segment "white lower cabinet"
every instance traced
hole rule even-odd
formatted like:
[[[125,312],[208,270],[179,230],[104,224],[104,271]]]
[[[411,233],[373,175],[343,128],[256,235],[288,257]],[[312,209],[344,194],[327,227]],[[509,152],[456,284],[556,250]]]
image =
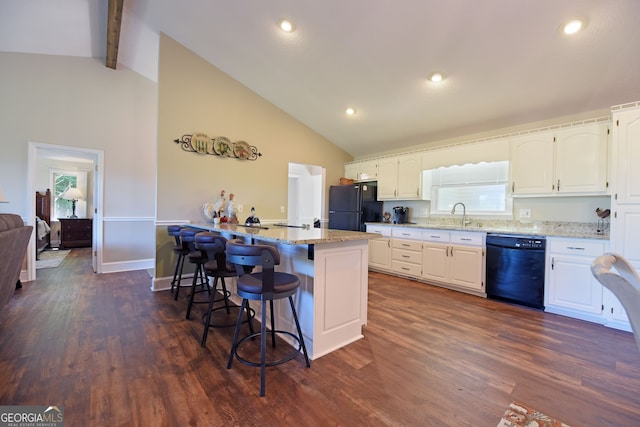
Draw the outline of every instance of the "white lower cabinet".
[[[423,234],[422,265],[423,265],[422,278],[435,284],[440,284],[475,293],[484,294],[485,290],[485,260],[486,252],[484,246],[484,234],[472,232],[445,232],[433,230],[425,230]]]
[[[386,226],[367,225],[367,232],[382,234],[382,238],[372,239],[369,240],[369,259],[368,264],[370,268],[388,271],[391,269],[391,228]]]
[[[420,277],[422,269],[422,243],[421,241],[392,238],[391,261],[392,271],[401,274],[416,277]]]
[[[556,238],[549,237],[547,242],[545,293],[545,311],[603,324],[605,323],[603,296],[603,286],[596,280],[591,271],[591,262],[606,251],[606,242],[602,240]]]

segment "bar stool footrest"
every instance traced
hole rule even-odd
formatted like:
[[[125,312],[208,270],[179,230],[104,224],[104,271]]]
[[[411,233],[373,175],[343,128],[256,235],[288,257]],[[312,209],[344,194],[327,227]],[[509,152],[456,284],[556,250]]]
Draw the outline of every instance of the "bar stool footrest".
[[[234,314],[231,319],[231,323],[217,324],[210,322],[208,326],[214,328],[220,328],[233,327],[236,325],[236,321],[237,315]],[[241,324],[245,324],[249,322],[255,318],[255,311],[253,308],[249,308],[250,316],[242,321]],[[213,314],[213,312],[226,309],[226,306],[222,305],[223,306],[216,307],[211,310]],[[234,305],[230,305],[228,308],[234,310],[240,309],[240,306]],[[206,323],[207,311],[202,316],[202,321],[203,325]],[[225,299],[217,299],[216,301],[222,301]]]
[[[302,345],[299,337],[296,335],[288,331],[279,330],[271,331],[267,330],[266,334],[271,334],[273,333],[287,335],[294,339],[298,345],[297,349],[295,349],[289,354],[280,359],[274,361],[266,362],[264,366],[268,367],[282,364],[294,359],[297,355],[302,353]],[[255,362],[244,358],[238,354],[238,350],[241,344],[249,339],[253,340],[261,335],[261,332],[256,332],[246,336],[238,341],[235,351],[235,358],[240,362],[248,366],[260,367],[263,365],[259,362]]]

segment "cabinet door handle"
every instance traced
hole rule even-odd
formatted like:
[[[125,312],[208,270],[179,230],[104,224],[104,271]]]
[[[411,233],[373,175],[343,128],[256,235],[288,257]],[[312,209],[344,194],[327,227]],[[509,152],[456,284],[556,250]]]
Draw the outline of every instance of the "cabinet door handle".
[[[512,190],[511,188],[512,194],[515,190],[515,182],[512,182]]]
[[[583,247],[578,247],[568,246],[567,249],[572,250],[585,250],[585,248]]]
[[[410,258],[410,256],[406,255],[402,255],[403,258]]]
[[[469,241],[473,240],[470,238],[464,238],[464,237],[459,240],[465,241]]]
[[[557,191],[560,191],[560,181],[558,178],[557,183]]]

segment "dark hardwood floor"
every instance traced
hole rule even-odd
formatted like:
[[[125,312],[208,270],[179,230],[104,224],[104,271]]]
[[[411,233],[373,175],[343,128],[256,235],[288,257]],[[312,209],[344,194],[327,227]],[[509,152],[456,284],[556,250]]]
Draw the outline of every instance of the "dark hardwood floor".
[[[365,338],[312,362],[311,368],[305,369],[302,358],[267,370],[267,397],[259,398],[259,370],[236,363],[231,370],[225,369],[232,329],[211,329],[206,349],[200,346],[202,305],[196,306],[190,320],[185,320],[186,294],[175,302],[169,292],[150,293],[150,278],[146,271],[97,275],[91,272],[90,249],[74,249],[59,268],[38,270],[38,279],[23,286],[0,313],[0,405],[64,405],[66,426],[289,426],[495,426],[509,403],[516,400],[574,426],[640,426],[640,356],[630,334],[589,323],[467,295],[377,273],[370,273],[369,323],[364,330]]]

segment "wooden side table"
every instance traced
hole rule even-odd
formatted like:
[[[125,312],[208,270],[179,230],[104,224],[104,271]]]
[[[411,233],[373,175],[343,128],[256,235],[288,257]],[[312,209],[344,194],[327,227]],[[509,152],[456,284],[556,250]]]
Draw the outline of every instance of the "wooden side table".
[[[61,224],[61,248],[87,247],[92,246],[92,219],[88,218],[64,218],[59,220]]]

